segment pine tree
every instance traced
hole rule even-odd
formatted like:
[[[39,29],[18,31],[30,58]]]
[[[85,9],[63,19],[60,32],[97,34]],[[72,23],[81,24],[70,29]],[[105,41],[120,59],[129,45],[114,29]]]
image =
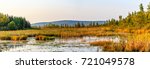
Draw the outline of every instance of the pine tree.
[[[83,26],[80,27],[85,27],[84,23],[80,24]]]
[[[119,18],[120,22],[122,20],[122,16],[120,14]]]
[[[147,11],[150,12],[150,1],[148,5]]]
[[[97,28],[99,25],[99,23],[97,21],[96,24]]]
[[[77,22],[77,27],[80,28],[81,27],[80,22]]]
[[[140,4],[140,11],[143,12],[144,12],[144,9],[143,4]]]

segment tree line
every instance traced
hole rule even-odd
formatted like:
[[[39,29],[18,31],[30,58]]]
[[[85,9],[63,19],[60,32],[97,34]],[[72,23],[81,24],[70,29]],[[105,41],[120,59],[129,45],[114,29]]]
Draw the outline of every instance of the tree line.
[[[131,13],[128,13],[128,16],[124,18],[121,16],[119,16],[119,20],[111,19],[107,21],[106,22],[106,23],[101,26],[110,26],[116,28],[121,28],[136,29],[150,29],[150,2],[149,5],[147,7],[147,11],[144,10],[143,4],[140,4],[139,7],[139,11],[135,11]]]
[[[29,28],[31,28],[30,22],[25,19],[26,18],[21,17],[11,16],[1,13],[0,14],[0,30],[21,30]]]
[[[51,23],[44,26],[41,28],[77,28],[90,27],[99,27],[101,25],[97,22],[94,21],[88,24],[80,22],[77,22],[77,23],[73,25],[63,24],[60,25],[52,24]]]

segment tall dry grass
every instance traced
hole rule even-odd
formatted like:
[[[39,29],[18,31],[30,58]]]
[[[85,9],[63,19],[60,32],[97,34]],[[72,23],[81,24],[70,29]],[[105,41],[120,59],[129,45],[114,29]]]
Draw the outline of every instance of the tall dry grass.
[[[75,37],[90,36],[107,36],[118,35],[122,35],[120,34],[115,32],[111,32],[113,31],[109,28],[105,27],[92,27],[90,28],[44,28],[37,30],[25,30],[9,31],[0,31],[0,39],[9,39],[18,40],[17,36],[18,37],[19,37],[23,35],[23,36],[30,37],[35,37],[39,36],[39,37],[38,38],[42,40],[44,40],[42,39],[46,37],[44,36],[52,36],[64,38]],[[42,35],[40,36],[38,35]]]
[[[141,52],[149,52],[150,50],[150,34],[148,33],[144,33],[146,34],[138,34],[128,37],[128,42],[126,44],[125,51],[132,52],[130,51]]]
[[[127,37],[127,42],[123,41],[120,41],[120,43],[115,43],[111,41],[100,41],[92,42],[89,44],[97,46],[102,46],[104,51],[115,52],[150,52],[150,34],[148,33],[144,33],[146,34],[135,34]]]

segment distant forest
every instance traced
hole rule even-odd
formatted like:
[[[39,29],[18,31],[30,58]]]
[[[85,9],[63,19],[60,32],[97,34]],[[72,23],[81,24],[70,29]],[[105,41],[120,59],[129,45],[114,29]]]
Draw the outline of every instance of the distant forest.
[[[43,26],[42,28],[72,28],[72,27],[76,28],[89,27],[99,27],[100,24],[98,22],[94,21],[92,23],[92,21],[88,24],[86,24],[81,22],[77,22],[77,23],[73,25],[63,24],[60,25],[52,24],[51,23]],[[40,26],[39,27],[40,29]]]
[[[95,22],[90,22],[92,23],[88,25],[84,25],[84,24],[79,22],[74,25],[75,26],[70,26],[66,24],[65,25],[61,25],[61,26],[51,24],[49,25],[45,25],[45,27],[110,27],[114,29],[117,29],[115,28],[119,29],[123,29],[125,28],[130,30],[135,29],[150,29],[150,3],[147,7],[147,11],[144,10],[143,4],[140,4],[139,7],[139,11],[135,11],[131,13],[128,13],[127,17],[123,18],[122,16],[119,16],[119,20],[113,19],[108,20],[103,24],[99,24]]]
[[[31,28],[30,22],[28,21],[24,18],[20,17],[11,16],[0,13],[0,30],[21,30],[29,28]]]

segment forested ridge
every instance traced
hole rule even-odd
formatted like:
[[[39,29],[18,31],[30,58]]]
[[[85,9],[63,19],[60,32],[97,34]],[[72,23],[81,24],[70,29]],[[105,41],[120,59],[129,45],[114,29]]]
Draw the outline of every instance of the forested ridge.
[[[73,26],[71,26],[72,27],[80,28],[81,27],[107,27],[115,29],[126,29],[130,30],[141,29],[150,29],[150,2],[149,5],[148,4],[147,8],[144,8],[142,3],[141,5],[140,3],[139,7],[139,11],[129,12],[127,16],[123,18],[122,16],[117,17],[119,18],[119,20],[113,19],[113,18],[109,20],[108,20],[103,24],[99,24],[95,22],[90,22],[92,23],[88,25],[84,25],[84,24],[79,22],[77,23]],[[49,24],[51,25],[47,25],[44,27],[60,27],[65,28],[70,27],[70,26],[67,25],[67,24],[59,26],[57,25],[53,25]],[[144,9],[148,9],[146,10]]]
[[[29,28],[31,28],[30,22],[25,19],[26,18],[21,17],[11,16],[1,13],[0,14],[0,30],[21,30]]]

